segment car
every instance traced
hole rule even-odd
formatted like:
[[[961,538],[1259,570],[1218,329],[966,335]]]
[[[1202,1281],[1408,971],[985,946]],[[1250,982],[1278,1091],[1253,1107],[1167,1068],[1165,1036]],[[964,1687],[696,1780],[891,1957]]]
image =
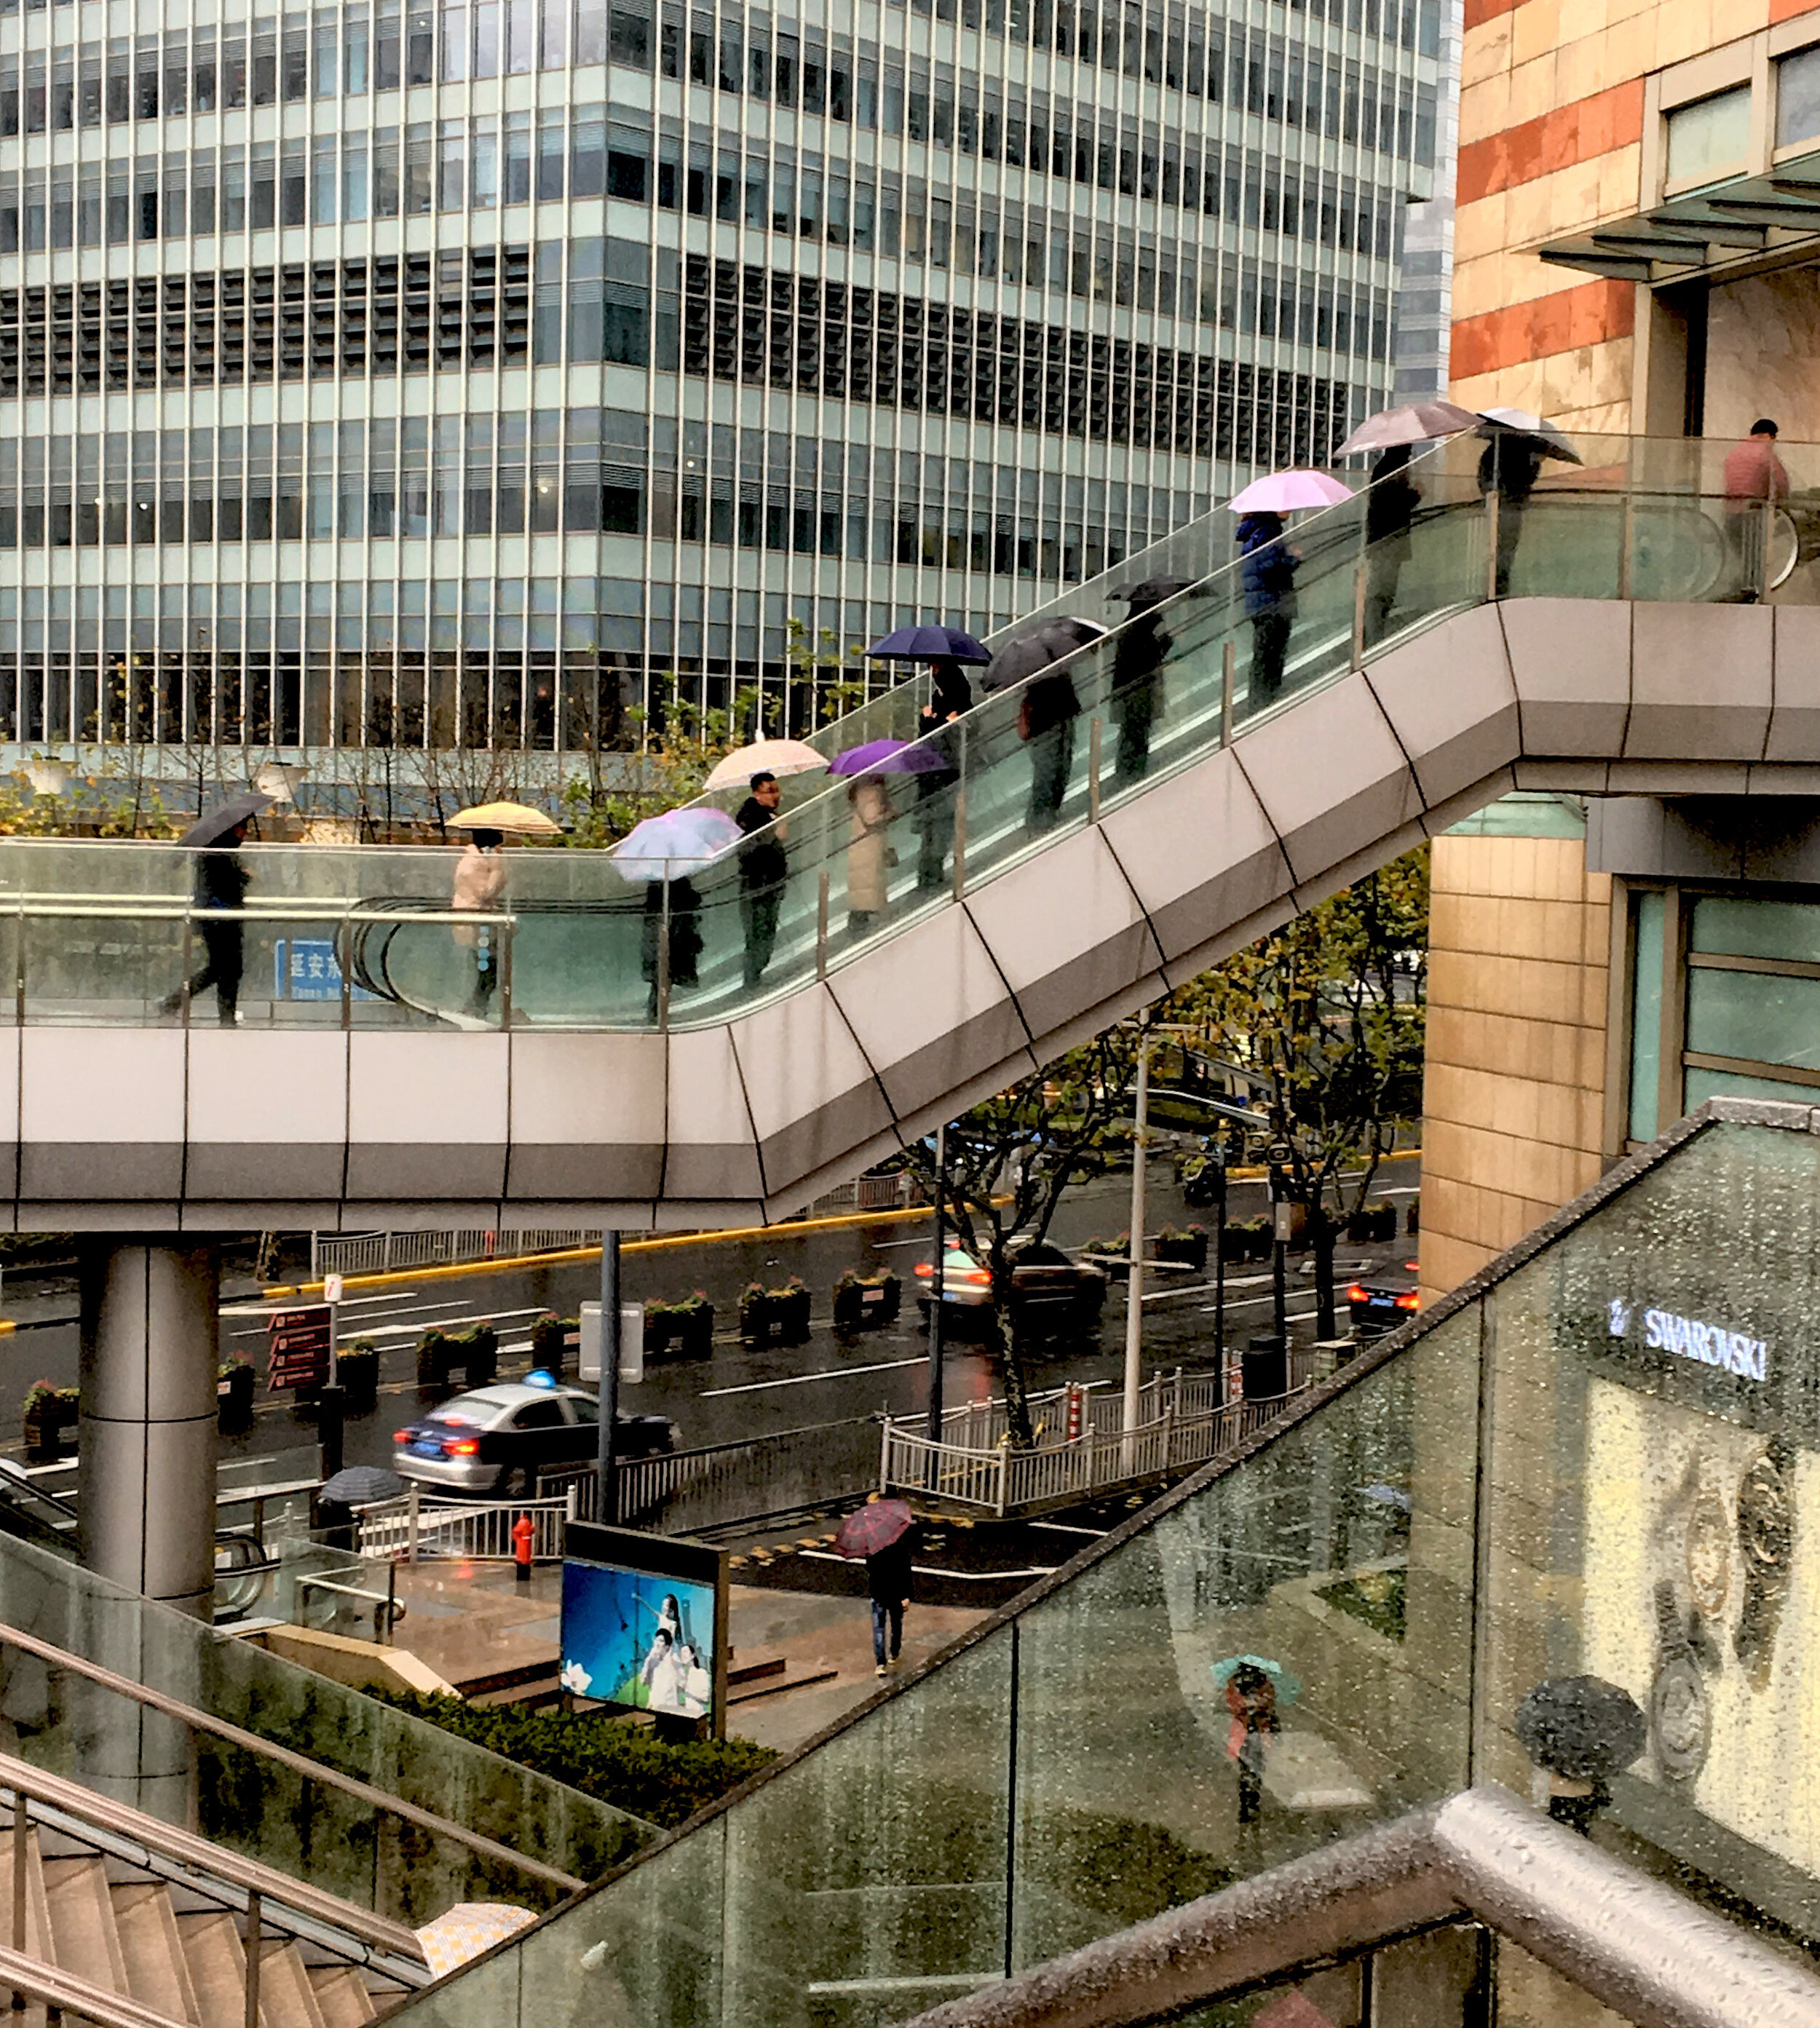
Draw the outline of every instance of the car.
[[[455,1492],[522,1498],[533,1493],[541,1471],[589,1463],[597,1455],[599,1408],[596,1396],[546,1378],[521,1382],[499,1383],[459,1394],[394,1434],[394,1470],[406,1479]],[[616,1420],[616,1455],[625,1460],[670,1452],[675,1449],[675,1426],[667,1418],[657,1416],[620,1416]]]
[[[1018,1246],[1012,1253],[1012,1301],[1021,1322],[1029,1327],[1062,1330],[1093,1324],[1103,1308],[1108,1278],[1101,1268],[1073,1260],[1060,1249],[1041,1242]],[[945,1312],[980,1313],[990,1308],[993,1301],[990,1271],[965,1249],[950,1247],[943,1255],[943,1301]],[[926,1323],[933,1307],[933,1263],[924,1261],[915,1264],[919,1309]]]
[[[1393,1262],[1377,1264],[1346,1289],[1352,1334],[1361,1338],[1380,1337],[1408,1323],[1422,1306],[1415,1280],[1416,1264],[1411,1262],[1400,1267]]]

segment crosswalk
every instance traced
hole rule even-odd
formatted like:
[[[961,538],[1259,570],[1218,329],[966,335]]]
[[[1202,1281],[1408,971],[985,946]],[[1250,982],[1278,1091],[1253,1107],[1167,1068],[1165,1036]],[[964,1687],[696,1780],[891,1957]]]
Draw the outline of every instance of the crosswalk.
[[[505,1309],[479,1308],[447,1293],[427,1301],[424,1292],[411,1289],[391,1289],[349,1296],[337,1307],[337,1342],[344,1345],[355,1338],[369,1339],[382,1347],[389,1341],[416,1340],[430,1329],[461,1332],[484,1320],[501,1333],[501,1355],[515,1356],[530,1353],[531,1338],[507,1338],[505,1327],[543,1314],[547,1305],[538,1305]],[[264,1342],[274,1306],[268,1301],[226,1305],[221,1307],[222,1338],[246,1350],[250,1342]]]

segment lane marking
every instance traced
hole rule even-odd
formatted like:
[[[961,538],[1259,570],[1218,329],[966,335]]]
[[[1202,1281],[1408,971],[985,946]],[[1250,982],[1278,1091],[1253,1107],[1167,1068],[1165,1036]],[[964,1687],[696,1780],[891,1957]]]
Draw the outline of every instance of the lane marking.
[[[908,1359],[859,1367],[848,1367],[703,1391],[695,1398],[705,1400],[842,1378],[928,1365],[927,1354]]]

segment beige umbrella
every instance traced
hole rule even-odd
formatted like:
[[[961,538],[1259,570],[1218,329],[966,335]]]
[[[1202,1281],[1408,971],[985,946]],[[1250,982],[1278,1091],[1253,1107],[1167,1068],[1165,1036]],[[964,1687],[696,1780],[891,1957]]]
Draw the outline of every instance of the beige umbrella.
[[[537,1919],[533,1911],[509,1904],[494,1903],[460,1903],[415,1932],[432,1976],[440,1978],[447,1974]]]
[[[516,802],[500,801],[461,810],[446,821],[448,829],[482,830],[540,835],[557,835],[561,827],[544,812]]]
[[[705,789],[710,791],[747,786],[752,775],[765,771],[779,778],[828,768],[830,758],[803,742],[785,738],[767,738],[737,749],[718,763],[705,780]]]

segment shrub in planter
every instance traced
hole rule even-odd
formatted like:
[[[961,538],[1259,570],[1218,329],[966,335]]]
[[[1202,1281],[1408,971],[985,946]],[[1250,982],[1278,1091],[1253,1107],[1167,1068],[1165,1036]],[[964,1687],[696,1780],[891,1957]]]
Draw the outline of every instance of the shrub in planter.
[[[1220,1236],[1220,1249],[1222,1257],[1229,1264],[1241,1264],[1250,1258],[1250,1236],[1246,1226],[1238,1222],[1229,1222],[1223,1227]]]
[[[371,1340],[358,1339],[338,1349],[337,1373],[343,1391],[345,1411],[357,1414],[370,1412],[375,1408],[379,1364],[378,1349]]]
[[[1109,1278],[1115,1279],[1129,1279],[1129,1232],[1123,1232],[1110,1242],[1092,1238],[1079,1249],[1082,1257],[1102,1268]]]
[[[1245,1259],[1254,1263],[1264,1262],[1271,1257],[1274,1244],[1274,1227],[1271,1219],[1267,1216],[1260,1216],[1245,1223],[1242,1228],[1247,1240]]]
[[[739,1311],[741,1337],[752,1342],[764,1342],[774,1338],[782,1343],[799,1343],[808,1335],[811,1302],[810,1292],[799,1278],[793,1277],[789,1283],[778,1289],[767,1289],[757,1282],[749,1284],[741,1296]]]
[[[420,1342],[417,1360],[417,1385],[421,1392],[440,1390],[450,1385],[456,1367],[464,1368],[466,1387],[473,1388],[488,1385],[497,1377],[498,1338],[490,1323],[483,1320],[468,1331],[457,1335],[434,1329],[426,1331]]]
[[[217,1428],[225,1433],[244,1430],[251,1421],[256,1381],[255,1368],[246,1360],[235,1356],[218,1366],[217,1387]]]
[[[1208,1233],[1197,1223],[1183,1228],[1166,1227],[1156,1235],[1156,1256],[1158,1260],[1182,1264],[1203,1270],[1208,1263]]]
[[[39,1380],[28,1390],[23,1403],[24,1434],[28,1457],[36,1462],[47,1461],[59,1454],[61,1430],[76,1423],[79,1414],[79,1391],[75,1389],[56,1389],[46,1380]]]
[[[424,1332],[417,1347],[416,1382],[420,1393],[428,1393],[446,1389],[453,1360],[453,1343],[448,1334],[433,1327]]]
[[[535,1319],[531,1329],[531,1351],[533,1367],[548,1371],[560,1379],[569,1335],[579,1330],[579,1317],[561,1317],[553,1312],[546,1312]]]
[[[712,1353],[716,1310],[701,1290],[693,1295],[675,1301],[653,1301],[646,1303],[644,1321],[644,1351],[647,1358],[660,1356],[674,1348],[679,1356],[707,1357]]]
[[[488,1386],[497,1378],[499,1338],[490,1322],[483,1320],[453,1341],[457,1349],[457,1356],[464,1361],[467,1385],[470,1389]]]
[[[899,1276],[890,1269],[882,1269],[871,1275],[860,1275],[850,1270],[842,1274],[835,1285],[833,1297],[834,1319],[837,1330],[853,1330],[886,1324],[895,1319],[901,1308],[901,1286]]]

